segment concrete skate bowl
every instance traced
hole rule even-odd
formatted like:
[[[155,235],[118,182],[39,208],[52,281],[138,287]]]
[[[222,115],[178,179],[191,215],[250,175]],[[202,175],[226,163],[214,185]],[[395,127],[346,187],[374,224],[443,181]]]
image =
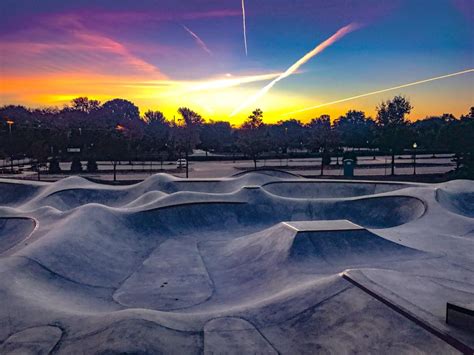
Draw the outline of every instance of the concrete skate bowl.
[[[334,191],[337,196],[297,198],[279,195],[266,190],[269,182],[289,182],[288,178],[252,173],[240,177],[208,181],[179,179],[163,175],[154,176],[139,184],[125,187],[105,187],[78,179],[48,184],[18,207],[0,207],[6,215],[39,220],[33,235],[27,224],[12,224],[0,230],[0,235],[16,236],[4,255],[0,253],[0,293],[4,307],[0,307],[0,353],[33,351],[58,354],[99,352],[168,353],[311,353],[315,351],[339,353],[351,350],[362,352],[394,350],[394,344],[410,344],[400,350],[449,353],[453,351],[448,345],[346,281],[341,275],[347,269],[405,269],[414,274],[421,268],[418,263],[438,261],[440,256],[424,249],[422,243],[412,247],[401,243],[402,237],[418,240],[417,228],[428,225],[434,188],[416,187],[386,191],[371,196],[369,188],[352,196]],[[470,271],[474,266],[466,262],[457,283],[470,282]],[[446,263],[428,272],[444,272]],[[450,276],[435,274],[437,280]],[[452,218],[467,219],[447,212]]]
[[[447,184],[443,187],[436,190],[436,200],[445,208],[450,211],[467,217],[474,218],[474,182],[470,181],[457,181]]]
[[[77,188],[75,189],[68,189],[57,191],[48,195],[41,199],[41,205],[53,207],[61,211],[65,211],[71,209],[87,204],[94,203],[115,207],[116,206],[120,206],[129,202],[129,197],[127,191],[86,188]]]
[[[346,182],[310,181],[283,181],[279,182],[271,182],[262,186],[267,191],[278,196],[293,198],[338,198],[362,196],[394,191],[413,186],[409,184],[383,183]]]
[[[15,183],[10,181],[6,182],[0,181],[0,206],[17,206],[31,198],[40,191],[41,187],[33,184],[23,183]]]
[[[117,287],[130,277],[130,271],[141,267],[160,245],[171,239],[177,238],[185,240],[226,239],[238,237],[257,231],[285,220],[325,220],[348,219],[348,211],[355,210],[349,217],[354,221],[364,226],[382,228],[402,224],[423,213],[423,205],[416,199],[406,197],[380,198],[337,202],[327,201],[310,203],[298,201],[281,205],[278,200],[273,204],[268,203],[257,205],[251,203],[235,201],[231,202],[219,201],[167,206],[146,211],[132,212],[116,210],[99,205],[86,205],[78,208],[67,215],[62,228],[53,228],[33,243],[21,249],[17,254],[36,261],[58,275],[81,284],[97,287]],[[161,251],[157,260],[167,260],[168,255],[183,255],[170,246],[168,252]],[[203,290],[201,297],[209,297],[208,292]],[[137,280],[128,281],[136,283],[141,279],[137,275]],[[195,265],[201,265],[200,261],[196,259]],[[193,250],[197,247],[192,242]]]
[[[248,185],[259,186],[272,179],[269,175],[252,173],[244,175],[238,178],[217,180],[178,179],[168,175],[160,174],[150,177],[140,183],[124,187],[112,187],[90,182],[81,178],[70,178],[52,184],[45,193],[34,201],[34,206],[49,206],[62,211],[66,211],[86,204],[95,203],[113,207],[137,207],[153,203],[163,197],[181,192],[191,192],[215,194],[223,194],[236,192]],[[11,185],[9,191],[15,188]],[[78,186],[72,188],[67,185]]]
[[[275,169],[270,169],[260,168],[262,169],[253,170],[249,170],[237,173],[232,176],[233,177],[239,177],[252,174],[256,174],[256,173],[273,177],[281,178],[285,179],[292,178],[301,178],[301,176],[287,171]]]
[[[232,235],[242,229],[259,228],[272,225],[284,220],[330,220],[347,219],[367,228],[389,228],[408,223],[421,217],[425,212],[425,205],[421,200],[408,196],[383,196],[371,198],[363,198],[339,200],[304,200],[280,198],[267,194],[262,189],[258,189],[249,196],[247,189],[243,189],[238,193],[228,195],[227,202],[224,198],[220,201],[204,200],[176,205],[169,205],[128,215],[127,222],[131,228],[142,233],[164,229],[173,235],[206,233],[211,232]]]
[[[34,230],[36,226],[36,222],[32,219],[28,218],[0,218],[0,255],[5,253],[16,245],[27,239]]]

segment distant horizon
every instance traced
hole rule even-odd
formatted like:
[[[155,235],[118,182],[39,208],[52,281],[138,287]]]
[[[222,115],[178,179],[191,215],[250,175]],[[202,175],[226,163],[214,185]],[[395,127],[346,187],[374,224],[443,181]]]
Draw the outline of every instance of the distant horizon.
[[[332,122],[345,115],[350,111],[359,111],[364,113],[366,117],[376,120],[377,116],[376,109],[374,106],[373,114],[369,114],[368,112],[354,108],[350,108],[346,111],[336,116],[333,116],[323,111],[319,114],[315,115],[308,115],[309,117],[305,119],[302,119],[290,116],[286,117],[273,117],[273,119],[269,121],[264,110],[263,113],[263,122],[266,124],[275,124],[282,122],[293,120],[296,120],[304,124],[308,124],[313,119],[326,115],[330,116],[331,123]],[[414,122],[435,117],[440,117],[444,115],[452,115],[457,119],[458,119],[469,114],[470,110],[474,105],[473,104],[457,115],[451,112],[442,112],[436,113],[423,117],[413,118],[413,114],[407,114],[406,117],[409,122]],[[0,109],[9,106],[22,106],[29,110],[35,110],[50,109],[61,110],[68,107],[68,105],[72,102],[70,101],[60,106],[36,106],[36,107],[19,104],[1,104]],[[179,119],[178,107],[168,115],[161,110],[143,109],[137,106],[139,110],[140,118],[143,119],[146,112],[151,111],[155,112],[158,111],[162,113],[167,121],[173,121],[173,119]],[[202,115],[205,123],[214,122],[229,122],[232,127],[240,127],[244,122],[244,121],[236,123],[219,117],[214,116],[210,117]],[[98,100],[101,105],[108,101],[116,99],[121,99],[129,101],[135,104],[134,102],[125,98],[112,98],[109,100],[102,101],[95,98],[84,95],[76,98],[84,97],[90,100]],[[201,112],[190,106],[188,108],[200,114],[203,112]],[[249,111],[247,117],[251,115],[253,110],[258,108],[256,107]],[[394,98],[391,96],[386,98],[389,99]]]
[[[474,105],[474,27],[474,2],[466,0],[438,0],[413,2],[406,0],[358,2],[354,0],[314,1],[300,0],[290,3],[280,0],[211,0],[203,4],[197,0],[148,2],[104,0],[100,4],[84,0],[68,2],[45,0],[40,5],[34,0],[4,0],[0,5],[6,19],[0,24],[0,105],[19,105],[36,108],[61,107],[74,98],[84,96],[104,102],[116,98],[127,99],[139,107],[142,114],[148,110],[161,111],[171,120],[179,107],[189,107],[198,112],[207,120],[226,121],[239,126],[257,106],[263,110],[266,124],[294,118],[304,122],[327,113],[334,119],[351,109],[361,111],[374,118],[376,105],[397,95],[406,96],[415,106],[408,119],[414,121],[447,113],[460,117]]]

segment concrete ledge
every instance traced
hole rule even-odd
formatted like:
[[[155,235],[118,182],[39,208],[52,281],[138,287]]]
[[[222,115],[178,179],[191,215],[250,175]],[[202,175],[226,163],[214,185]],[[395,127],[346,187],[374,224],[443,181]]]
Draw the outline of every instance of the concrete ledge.
[[[382,295],[371,290],[360,283],[353,278],[345,272],[342,275],[342,277],[360,289],[386,305],[392,309],[415,323],[460,351],[464,354],[474,354],[474,349],[468,345],[443,331],[433,326],[427,322],[416,316],[416,315],[391,301]]]
[[[454,326],[469,332],[474,332],[474,309],[473,305],[462,305],[450,303],[448,301],[446,311],[446,323],[450,325]]]
[[[297,231],[298,232],[313,232],[339,231],[362,230],[366,229],[362,227],[347,220],[322,220],[320,221],[300,221],[282,222],[285,226]]]

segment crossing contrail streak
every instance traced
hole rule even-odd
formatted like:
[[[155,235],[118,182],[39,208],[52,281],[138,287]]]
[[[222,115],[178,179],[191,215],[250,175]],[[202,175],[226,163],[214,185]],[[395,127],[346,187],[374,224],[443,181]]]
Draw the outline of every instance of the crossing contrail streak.
[[[249,106],[255,102],[260,98],[266,94],[276,83],[283,79],[288,77],[298,70],[301,66],[307,62],[312,58],[322,52],[328,47],[349,33],[359,28],[359,25],[355,24],[350,24],[340,29],[333,35],[321,43],[316,47],[301,58],[279,76],[267,85],[260,90],[254,95],[250,97],[239,106],[231,113],[231,117],[237,114],[245,108]]]
[[[246,57],[248,55],[247,40],[246,25],[246,21],[245,4],[245,0],[242,0],[242,15],[243,27],[243,31],[244,43]]]
[[[202,39],[196,34],[187,27],[184,25],[181,26],[195,39],[195,40],[198,45],[205,51],[210,55],[212,55],[213,54],[211,50],[210,50]]]
[[[304,112],[323,107],[356,99],[386,92],[408,87],[417,85],[433,81],[447,78],[460,75],[469,73],[474,72],[474,68],[466,70],[444,75],[427,79],[417,81],[393,87],[375,91],[358,95],[329,102],[298,110],[294,111],[284,114],[284,116]]]

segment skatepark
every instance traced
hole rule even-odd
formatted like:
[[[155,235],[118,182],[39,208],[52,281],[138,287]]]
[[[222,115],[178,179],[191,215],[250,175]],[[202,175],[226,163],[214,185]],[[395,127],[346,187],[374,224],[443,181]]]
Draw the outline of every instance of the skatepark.
[[[441,354],[472,353],[474,346],[474,181],[458,180],[438,184],[337,180],[314,180],[279,171],[262,170],[219,179],[184,179],[165,174],[156,174],[137,184],[125,186],[97,184],[80,177],[69,177],[53,183],[0,179],[0,353],[177,353],[181,354],[304,353],[344,354],[349,353],[422,353]]]

